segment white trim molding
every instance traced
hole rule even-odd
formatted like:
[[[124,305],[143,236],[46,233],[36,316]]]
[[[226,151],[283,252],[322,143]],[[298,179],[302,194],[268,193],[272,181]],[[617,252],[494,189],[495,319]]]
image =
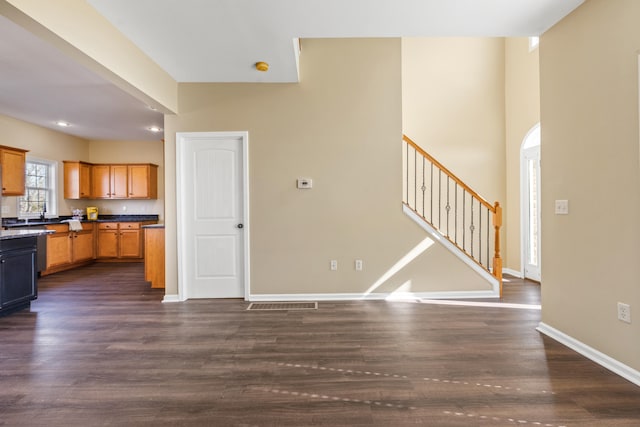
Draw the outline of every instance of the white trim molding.
[[[524,278],[524,276],[522,272],[507,268],[503,268],[502,273],[503,271],[503,275],[506,274],[513,276],[520,279]]]
[[[541,321],[536,329],[543,334],[559,342],[607,369],[640,387],[640,372],[583,343],[568,335],[542,322]]]
[[[166,295],[165,295],[162,301],[163,303],[178,302],[182,302],[178,294],[168,294]]]
[[[476,263],[475,261],[465,254],[456,246],[447,239],[443,237],[441,233],[434,228],[423,219],[410,208],[403,204],[403,212],[422,228],[436,241],[443,245],[448,250],[488,282],[492,286],[493,294],[489,297],[499,297],[500,282],[492,275]],[[466,297],[456,297],[459,298],[468,298]]]
[[[366,293],[310,294],[254,294],[249,296],[249,301],[344,301],[367,300],[387,300],[392,301],[397,300],[401,301],[429,299],[460,299],[483,298],[499,298],[493,291],[483,291],[417,292]]]

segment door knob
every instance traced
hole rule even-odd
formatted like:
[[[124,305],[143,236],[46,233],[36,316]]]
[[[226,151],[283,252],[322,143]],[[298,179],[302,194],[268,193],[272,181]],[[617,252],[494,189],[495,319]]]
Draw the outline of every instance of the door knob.
[[[236,227],[239,229],[242,229],[244,227],[242,223],[238,223]]]

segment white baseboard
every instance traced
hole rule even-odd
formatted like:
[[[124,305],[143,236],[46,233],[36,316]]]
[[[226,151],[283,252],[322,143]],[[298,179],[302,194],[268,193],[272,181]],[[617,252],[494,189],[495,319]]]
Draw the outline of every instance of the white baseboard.
[[[502,274],[508,274],[517,278],[522,279],[523,277],[523,276],[522,272],[507,268],[503,268],[502,272],[504,273]]]
[[[179,295],[175,294],[167,294],[169,295],[165,295],[162,301],[163,303],[172,302],[181,302]]]
[[[253,294],[249,296],[248,301],[345,301],[368,300],[400,300],[404,301],[409,300],[432,299],[459,299],[482,298],[499,298],[499,293],[491,290],[484,290],[480,291],[422,292],[369,293],[371,294],[351,293],[327,294]]]
[[[583,343],[540,321],[540,323],[536,329],[540,332],[561,343],[598,364],[640,387],[640,372]]]

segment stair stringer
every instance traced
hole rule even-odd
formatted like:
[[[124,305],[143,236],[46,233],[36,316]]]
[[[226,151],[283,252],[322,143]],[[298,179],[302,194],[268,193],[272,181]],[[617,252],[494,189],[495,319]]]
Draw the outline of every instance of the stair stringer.
[[[480,266],[470,257],[463,251],[445,237],[435,228],[404,203],[403,206],[403,212],[430,235],[433,239],[441,244],[454,255],[468,266],[490,284],[492,288],[493,297],[500,298],[500,284],[497,278]],[[486,297],[486,293],[483,292],[483,297]]]

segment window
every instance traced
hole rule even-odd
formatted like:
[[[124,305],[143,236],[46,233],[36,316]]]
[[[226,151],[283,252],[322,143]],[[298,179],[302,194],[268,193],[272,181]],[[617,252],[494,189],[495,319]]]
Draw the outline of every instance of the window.
[[[57,215],[57,208],[56,203],[57,199],[56,188],[57,165],[56,162],[38,159],[27,159],[25,167],[25,195],[18,198],[18,214],[19,218],[38,217],[43,213],[47,216],[53,216]]]

